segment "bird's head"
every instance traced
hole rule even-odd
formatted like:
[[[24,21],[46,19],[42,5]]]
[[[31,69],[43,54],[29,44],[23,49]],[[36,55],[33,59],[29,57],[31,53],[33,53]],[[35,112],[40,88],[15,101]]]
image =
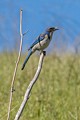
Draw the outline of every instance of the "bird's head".
[[[60,30],[56,27],[50,27],[45,31],[49,32],[53,32],[57,30]]]

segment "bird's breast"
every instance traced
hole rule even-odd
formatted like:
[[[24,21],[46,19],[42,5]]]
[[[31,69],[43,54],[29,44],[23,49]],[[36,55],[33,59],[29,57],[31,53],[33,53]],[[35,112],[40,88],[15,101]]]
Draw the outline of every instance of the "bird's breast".
[[[45,38],[45,39],[36,44],[32,49],[33,51],[38,50],[44,50],[49,44],[51,40],[52,39]]]

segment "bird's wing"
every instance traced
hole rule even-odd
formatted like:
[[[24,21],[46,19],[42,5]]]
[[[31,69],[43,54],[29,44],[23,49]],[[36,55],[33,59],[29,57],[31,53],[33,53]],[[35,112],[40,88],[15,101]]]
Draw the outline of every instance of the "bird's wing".
[[[44,39],[45,35],[46,34],[40,34],[33,44],[32,44],[28,50],[32,49],[34,45],[35,45]]]

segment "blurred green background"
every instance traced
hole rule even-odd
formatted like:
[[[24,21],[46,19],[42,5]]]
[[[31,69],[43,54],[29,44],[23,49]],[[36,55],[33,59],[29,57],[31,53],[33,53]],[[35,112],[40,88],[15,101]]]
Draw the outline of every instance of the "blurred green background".
[[[24,110],[20,120],[50,120],[72,120],[74,119],[79,120],[80,118],[80,70],[79,72],[80,64],[80,56],[78,55],[68,55],[58,56],[55,54],[53,55],[49,55],[45,57],[42,70],[38,79],[38,80],[34,86],[30,95],[30,99],[29,99],[27,104]],[[15,65],[15,62],[17,58],[17,52],[16,54],[14,53],[9,54],[7,53],[3,53],[5,54],[0,54],[1,57],[0,64],[1,69],[0,70],[0,116],[0,120],[6,120],[7,116],[8,105],[10,92],[11,81]],[[11,120],[13,120],[14,117],[23,99],[25,91],[26,91],[27,87],[29,84],[34,75],[37,68],[38,60],[39,60],[39,56],[33,55],[27,64],[24,71],[21,71],[22,62],[24,61],[25,56],[22,55],[18,69],[15,84],[15,91],[13,94],[13,98],[12,103],[11,112],[10,116]]]

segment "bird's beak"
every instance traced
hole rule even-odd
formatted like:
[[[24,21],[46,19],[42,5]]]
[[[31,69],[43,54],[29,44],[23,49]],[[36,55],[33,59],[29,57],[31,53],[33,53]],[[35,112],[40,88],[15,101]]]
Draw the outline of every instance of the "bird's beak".
[[[59,28],[55,27],[55,30],[59,30]]]

